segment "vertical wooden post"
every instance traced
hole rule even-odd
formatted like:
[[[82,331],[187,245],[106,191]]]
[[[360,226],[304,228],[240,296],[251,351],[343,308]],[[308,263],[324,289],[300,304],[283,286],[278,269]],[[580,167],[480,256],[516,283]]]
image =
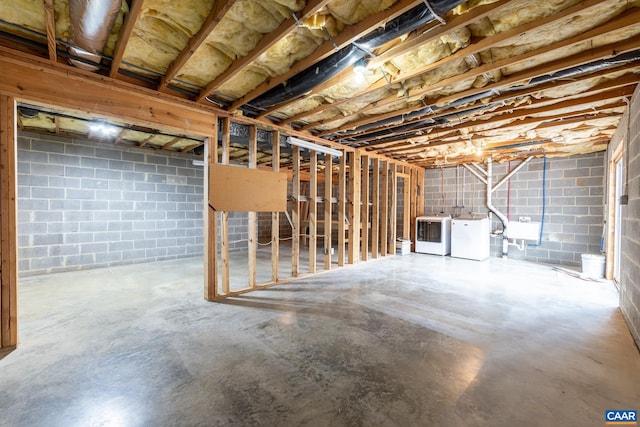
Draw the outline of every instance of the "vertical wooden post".
[[[299,213],[300,209],[300,148],[297,146],[292,146],[293,154],[292,162],[293,160],[292,170],[293,174],[292,181],[293,205],[291,218],[293,223],[292,238],[292,276],[297,277],[299,273],[300,232],[300,217]]]
[[[417,211],[416,216],[423,216],[425,211],[425,200],[424,189],[425,171],[422,167],[418,170],[417,183]]]
[[[391,206],[389,209],[389,255],[394,255],[396,252],[396,237],[398,225],[398,171],[398,167],[395,163],[391,163],[389,166],[391,170],[391,177],[390,181],[391,193]]]
[[[361,236],[362,234],[361,247],[361,257],[362,261],[367,261],[369,254],[369,230],[370,226],[369,219],[370,188],[369,181],[369,156],[363,154],[362,158],[361,177],[362,200],[361,217],[362,229]]]
[[[349,197],[350,201],[349,218],[350,225],[349,232],[349,243],[348,260],[349,264],[355,264],[359,262],[361,237],[360,238],[361,224],[361,156],[359,150],[349,154]]]
[[[248,274],[249,272],[248,283],[250,288],[255,289],[257,284],[257,212],[248,212]],[[248,149],[249,153],[248,168],[253,169],[257,169],[257,129],[255,125],[249,125],[249,134]]]
[[[229,216],[228,212],[224,211],[220,213],[221,219],[221,266],[222,294],[228,294],[230,290],[230,276],[229,253]],[[224,117],[222,125],[222,137],[221,146],[222,150],[221,163],[227,165],[229,164],[230,137],[231,123],[229,117]]]
[[[338,206],[338,266],[344,266],[345,262],[345,242],[346,220],[346,160],[346,153],[343,153],[343,155],[340,159],[339,172]]]
[[[271,258],[272,262],[272,280],[275,284],[279,279],[279,275],[278,271],[279,267],[279,243],[280,233],[279,224],[280,216],[279,212],[272,212],[272,229],[271,233],[272,249],[272,254]],[[273,141],[272,142],[272,168],[275,173],[280,172],[280,132],[275,130],[272,134]]]
[[[308,200],[309,208],[308,216],[309,224],[309,273],[316,273],[316,257],[317,239],[316,235],[317,231],[317,158],[317,152],[312,150],[310,153],[310,179],[309,202]]]
[[[381,256],[386,256],[388,252],[388,248],[389,236],[388,232],[389,222],[389,186],[388,165],[386,161],[381,161],[382,172],[381,175],[381,182],[380,225],[381,230],[380,233],[380,242]]]
[[[204,296],[206,300],[213,301],[218,295],[218,282],[217,265],[218,261],[217,250],[218,233],[217,228],[217,212],[214,210],[211,202],[212,198],[211,190],[212,186],[211,179],[211,165],[217,163],[218,141],[218,119],[216,115],[214,119],[214,133],[207,139],[205,147],[205,175],[206,179],[205,186],[206,191],[205,224],[205,234],[204,238],[205,244],[205,292]]]
[[[332,177],[332,156],[326,153],[325,158],[324,197],[324,248],[325,252],[324,257],[324,270],[331,270],[332,229],[332,186],[333,182]]]
[[[410,224],[410,228],[409,235],[412,242],[412,251],[415,251],[415,242],[416,238],[415,233],[415,225],[417,216],[418,208],[418,169],[414,168],[411,168],[411,205]]]
[[[403,239],[411,240],[410,230],[411,218],[411,184],[412,182],[410,174],[404,174],[403,197]]]
[[[0,348],[7,349],[14,348],[17,344],[17,239],[16,216],[16,122],[15,118],[16,104],[14,98],[0,94],[0,259]]]
[[[380,221],[379,222],[380,214],[380,205],[379,201],[380,187],[380,161],[378,158],[374,158],[372,168],[372,193],[371,224],[371,246],[372,258],[374,259],[378,258],[380,244],[379,243]]]

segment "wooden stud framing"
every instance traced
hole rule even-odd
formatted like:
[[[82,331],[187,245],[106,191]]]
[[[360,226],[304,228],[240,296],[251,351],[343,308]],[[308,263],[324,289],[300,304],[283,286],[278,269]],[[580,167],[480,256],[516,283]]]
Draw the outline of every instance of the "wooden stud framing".
[[[340,158],[339,173],[338,206],[338,261],[338,266],[344,266],[345,262],[345,247],[346,217],[346,162],[346,155],[344,155]]]
[[[332,170],[332,156],[329,154],[325,154],[325,167],[324,190],[324,252],[324,270],[331,270],[332,231],[332,185],[333,181]]]
[[[14,348],[17,344],[17,240],[16,217],[16,122],[15,118],[16,104],[13,97],[0,94],[0,259],[0,348],[7,349]]]
[[[224,211],[220,213],[221,219],[221,266],[222,294],[228,294],[230,290],[230,275],[229,252],[229,213]],[[221,147],[222,149],[221,164],[229,164],[230,136],[231,123],[229,118],[223,118],[222,127],[222,136]]]
[[[388,163],[384,160],[381,164],[381,198],[380,207],[381,211],[380,216],[380,248],[381,256],[386,256],[388,252],[389,233],[388,235],[389,217],[388,213],[389,209],[389,180]]]
[[[52,63],[55,64],[57,63],[57,45],[56,38],[55,17],[54,0],[44,0],[45,20],[47,39],[49,58]]]
[[[362,193],[361,216],[361,261],[367,261],[369,256],[369,233],[370,225],[369,221],[370,213],[369,205],[370,201],[370,186],[369,163],[369,156],[365,155],[361,157],[362,161],[361,172],[361,189]]]
[[[390,166],[390,187],[391,195],[390,193],[391,201],[390,199],[389,220],[388,252],[391,255],[395,254],[395,246],[397,230],[397,185],[398,187],[397,178],[397,165],[393,162]]]
[[[205,277],[204,296],[206,300],[211,301],[215,300],[218,296],[218,282],[217,267],[218,261],[217,244],[218,238],[217,223],[217,214],[211,203],[210,186],[209,182],[210,166],[218,161],[217,156],[218,139],[216,131],[207,140],[205,147],[205,156],[206,160],[205,167],[205,175],[207,178],[205,183],[207,202],[205,210],[205,224],[206,226],[204,235],[205,247]],[[217,116],[214,119],[217,126]]]
[[[410,227],[412,217],[411,206],[411,185],[412,183],[411,178],[411,174],[404,173],[402,177],[404,182],[403,185],[403,234],[402,238],[407,240],[411,240]]]
[[[318,153],[315,151],[310,151],[310,179],[309,202],[308,200],[309,208],[308,215],[309,225],[308,229],[309,239],[309,273],[316,273],[317,237],[316,235],[317,231],[317,158]]]
[[[372,192],[371,223],[371,255],[373,259],[378,258],[379,248],[379,236],[380,226],[379,222],[380,214],[380,205],[379,201],[380,187],[380,158],[373,158],[372,163]]]
[[[292,276],[296,278],[299,274],[300,242],[300,192],[301,188],[300,181],[300,149],[297,145],[292,147],[293,155],[293,160],[292,171],[293,169],[292,188],[293,204],[291,218],[293,224],[292,237]]]
[[[279,212],[272,212],[272,232],[271,230],[272,251],[271,259],[272,263],[272,281],[277,284],[279,277],[278,269],[279,267],[279,253],[280,231],[279,225],[280,217]],[[280,132],[276,130],[272,134],[273,141],[272,142],[272,170],[276,173],[280,171]]]
[[[418,208],[418,168],[411,168],[411,178],[410,213],[410,224],[409,237],[412,242],[412,251],[415,251],[415,225],[417,216]]]
[[[257,284],[256,280],[257,274],[257,214],[254,210],[248,213],[248,257],[249,287],[255,289]],[[257,169],[257,129],[255,125],[251,125],[249,128],[249,139],[248,144],[249,158],[248,167],[251,169]]]
[[[116,44],[116,47],[113,53],[113,59],[111,62],[111,70],[108,75],[112,78],[116,78],[126,48],[130,38],[133,33],[133,28],[138,20],[144,0],[132,0],[129,7],[129,13],[124,18]]]
[[[360,251],[361,209],[360,203],[361,201],[361,157],[359,152],[349,153],[349,198],[350,202],[349,207],[349,229],[348,264],[355,264],[359,262]]]

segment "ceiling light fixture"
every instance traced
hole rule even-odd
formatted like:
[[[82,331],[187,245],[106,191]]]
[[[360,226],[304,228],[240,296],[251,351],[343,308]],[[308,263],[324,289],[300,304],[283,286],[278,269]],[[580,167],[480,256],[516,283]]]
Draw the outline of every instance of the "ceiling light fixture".
[[[310,142],[294,137],[287,137],[287,143],[303,148],[331,155],[337,157],[341,157],[343,154],[343,152],[339,150],[327,147]]]
[[[357,60],[354,64],[354,66],[353,71],[357,74],[364,74],[366,70],[366,68],[368,64],[368,60],[364,58],[362,58]]]
[[[115,126],[108,123],[102,122],[91,122],[89,126],[90,131],[96,133],[100,134],[103,136],[112,136],[116,135],[118,131],[118,127]]]

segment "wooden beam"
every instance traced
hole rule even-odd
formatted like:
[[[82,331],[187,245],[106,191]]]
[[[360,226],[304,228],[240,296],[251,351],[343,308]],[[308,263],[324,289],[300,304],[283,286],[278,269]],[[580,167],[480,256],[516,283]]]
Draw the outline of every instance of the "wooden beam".
[[[272,272],[272,282],[277,283],[279,279],[279,257],[280,229],[279,224],[280,220],[280,216],[279,212],[272,212],[271,234],[272,250],[271,256]],[[277,131],[272,132],[272,168],[273,172],[278,173],[280,172],[280,132],[276,130]]]
[[[452,33],[459,29],[467,26],[485,17],[491,13],[496,13],[515,2],[515,0],[503,0],[488,5],[480,6],[467,13],[453,17],[445,26],[440,26],[408,39],[379,55],[372,58],[367,65],[369,69],[379,68],[386,62],[391,61],[395,58],[430,42],[438,39],[444,35]],[[283,125],[327,109],[352,101],[356,98],[368,94],[390,84],[382,77],[377,82],[371,85],[364,90],[352,95],[347,98],[336,100],[329,104],[323,104],[311,110],[298,114],[294,117],[283,121]],[[404,76],[405,72],[397,76],[387,76],[391,78],[391,83],[395,83],[409,79],[411,76]],[[311,129],[318,125],[328,121],[316,122],[304,128]],[[413,75],[422,74],[422,71]]]
[[[238,58],[232,63],[230,67],[212,81],[208,83],[198,96],[198,101],[201,101],[228,81],[240,71],[256,60],[256,59],[284,37],[293,31],[297,26],[297,21],[292,16],[280,22],[282,23],[273,31],[263,36],[255,47],[245,56]],[[309,0],[307,3],[298,20],[302,21],[312,16],[326,5],[331,0]]]
[[[211,165],[217,163],[218,132],[214,132],[206,141],[205,152],[206,156],[205,175],[207,178],[205,182],[205,189],[208,202],[205,211],[205,228],[204,232],[205,252],[205,271],[204,298],[208,301],[214,301],[218,296],[218,253],[217,248],[218,236],[217,223],[218,216],[211,203],[210,173],[211,169]],[[217,127],[217,119],[214,118],[214,122]]]
[[[229,213],[225,211],[220,212],[221,226],[221,248],[220,252],[221,262],[221,267],[222,293],[225,295],[229,294],[230,290],[230,281],[229,236]],[[230,147],[230,135],[231,123],[229,117],[222,118],[221,149],[222,153],[221,158],[221,164],[225,165],[229,165]]]
[[[389,166],[386,161],[381,163],[381,182],[380,207],[381,211],[380,216],[380,248],[381,256],[386,256],[388,252],[389,232],[388,233],[389,223]]]
[[[195,35],[188,41],[186,46],[168,67],[164,75],[158,88],[159,92],[165,90],[171,81],[178,73],[186,63],[193,55],[196,51],[206,40],[210,34],[220,22],[225,15],[237,0],[216,0],[212,9],[205,21]]]
[[[16,219],[17,213],[16,198],[16,140],[17,136],[16,127],[16,103],[15,99],[0,92],[0,269],[0,348],[5,349],[14,348],[17,344],[17,331],[18,327],[17,308],[17,236]]]
[[[324,211],[324,270],[331,270],[332,235],[332,188],[333,182],[332,169],[333,171],[332,162],[332,156],[326,153],[325,158],[324,199],[323,201]]]
[[[388,253],[393,256],[396,252],[396,244],[395,246],[397,231],[397,200],[398,196],[397,169],[397,164],[390,164],[390,188],[391,196],[389,214],[389,220],[390,226],[388,244]]]
[[[380,202],[379,198],[380,190],[380,158],[373,158],[372,163],[372,206],[371,217],[372,215],[371,224],[371,246],[372,258],[374,259],[378,258],[379,248],[379,237],[380,225],[379,221],[380,215]]]
[[[125,50],[141,11],[144,0],[131,0],[129,9],[129,13],[125,16],[123,24],[121,27],[114,51],[110,72],[110,78],[116,78],[122,61]]]
[[[369,231],[371,226],[369,221],[370,215],[370,209],[369,205],[370,201],[370,181],[369,156],[363,155],[361,158],[362,162],[361,171],[362,175],[361,180],[362,202],[361,207],[361,260],[364,262],[368,261],[369,255]]]
[[[316,273],[317,239],[317,198],[318,194],[317,165],[317,157],[318,153],[315,151],[310,151],[310,166],[309,199],[308,203],[309,205],[308,220],[309,226],[308,230],[309,238],[309,273]]]
[[[292,170],[293,168],[292,190],[293,204],[291,217],[292,223],[292,276],[296,278],[299,274],[300,244],[300,192],[301,188],[300,179],[300,147],[296,146],[292,146],[293,156],[293,161]]]
[[[183,138],[177,137],[175,138],[174,138],[170,141],[164,144],[162,148],[164,150],[166,150],[180,141]],[[217,159],[217,132],[215,133],[216,137],[216,145],[213,147],[216,147],[215,153],[213,154],[216,154],[216,161]],[[217,126],[217,122],[215,125]]]
[[[399,174],[397,175],[403,179],[403,234],[402,238],[406,240],[411,240],[410,234],[411,212],[411,174],[404,174],[401,176]]]
[[[345,247],[346,219],[346,156],[344,155],[340,158],[339,171],[338,175],[339,179],[337,200],[338,218],[338,262],[338,266],[344,266],[345,262]]]
[[[257,284],[257,242],[258,238],[257,231],[257,213],[251,210],[248,214],[248,259],[249,287],[255,289]],[[253,169],[257,169],[257,129],[255,125],[251,125],[249,129],[248,145],[249,155],[248,168]]]
[[[56,38],[55,15],[54,0],[44,0],[45,21],[45,25],[46,29],[49,58],[52,64],[57,64],[57,43]]]
[[[548,45],[539,48],[529,52],[499,61],[482,65],[471,69],[464,73],[445,79],[433,84],[410,90],[408,94],[410,98],[421,96],[481,75],[495,71],[505,67],[528,61],[558,49],[564,48],[634,25],[640,17],[640,8],[634,8],[631,12],[615,19],[595,29],[567,39]],[[495,83],[470,89],[433,100],[431,104],[445,105],[450,102],[494,89],[499,90],[539,76],[551,74],[558,71],[591,62],[611,57],[615,55],[636,49],[640,43],[640,36],[634,36],[616,43],[591,49],[566,58],[556,60],[533,67],[521,72],[513,74]],[[319,136],[351,129],[405,113],[422,109],[425,105],[416,105],[405,110],[392,112],[377,117],[373,120],[369,118],[355,121],[348,122],[339,128],[328,131],[320,132]],[[376,108],[398,101],[397,96],[390,96],[376,101]],[[449,59],[446,58],[434,64],[438,66]]]
[[[339,35],[332,40],[328,40],[319,47],[310,55],[294,64],[288,72],[281,75],[272,77],[239,99],[230,106],[229,110],[234,111],[274,87],[284,83],[290,78],[329,56],[335,52],[336,46],[339,48],[345,47],[362,36],[384,25],[396,17],[420,4],[424,0],[399,0],[394,5],[383,11],[373,14],[357,24],[346,27]]]
[[[140,148],[142,148],[154,138],[155,136],[156,135],[152,134],[139,143],[138,146]]]
[[[355,264],[359,263],[361,236],[360,237],[361,228],[361,201],[362,197],[361,192],[361,158],[359,152],[349,153],[349,224],[350,222],[349,231],[348,260],[348,264]]]

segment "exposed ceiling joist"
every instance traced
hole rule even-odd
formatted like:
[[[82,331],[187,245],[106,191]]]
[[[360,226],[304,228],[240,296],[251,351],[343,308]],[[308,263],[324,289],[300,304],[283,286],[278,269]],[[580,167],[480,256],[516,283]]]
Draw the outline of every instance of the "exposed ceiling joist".
[[[216,0],[213,8],[197,33],[190,39],[185,47],[169,66],[161,80],[158,90],[162,91],[165,90],[173,78],[177,75],[180,70],[193,55],[197,49],[201,46],[210,34],[220,22],[225,15],[237,0]]]
[[[312,16],[325,6],[331,0],[309,0],[299,18],[295,19],[292,17],[286,19],[272,32],[263,36],[258,44],[254,47],[250,53],[245,56],[236,59],[228,69],[209,83],[199,94],[197,101],[202,101],[241,70],[254,61],[277,42],[290,33],[296,28],[298,20],[302,21]]]
[[[123,56],[137,20],[140,14],[144,0],[131,0],[129,11],[129,13],[125,16],[115,48],[111,65],[110,74],[110,78],[117,78]]]
[[[48,48],[49,58],[52,63],[55,64],[57,63],[57,45],[56,36],[55,19],[54,0],[44,0],[45,22]]]
[[[289,72],[269,79],[230,105],[229,111],[234,111],[243,105],[249,102],[273,87],[284,83],[290,78],[325,58],[338,49],[348,45],[362,36],[369,33],[407,11],[422,3],[425,0],[400,0],[388,9],[369,16],[364,20],[357,24],[347,27],[333,40],[328,40],[319,47],[309,56],[295,63]]]

